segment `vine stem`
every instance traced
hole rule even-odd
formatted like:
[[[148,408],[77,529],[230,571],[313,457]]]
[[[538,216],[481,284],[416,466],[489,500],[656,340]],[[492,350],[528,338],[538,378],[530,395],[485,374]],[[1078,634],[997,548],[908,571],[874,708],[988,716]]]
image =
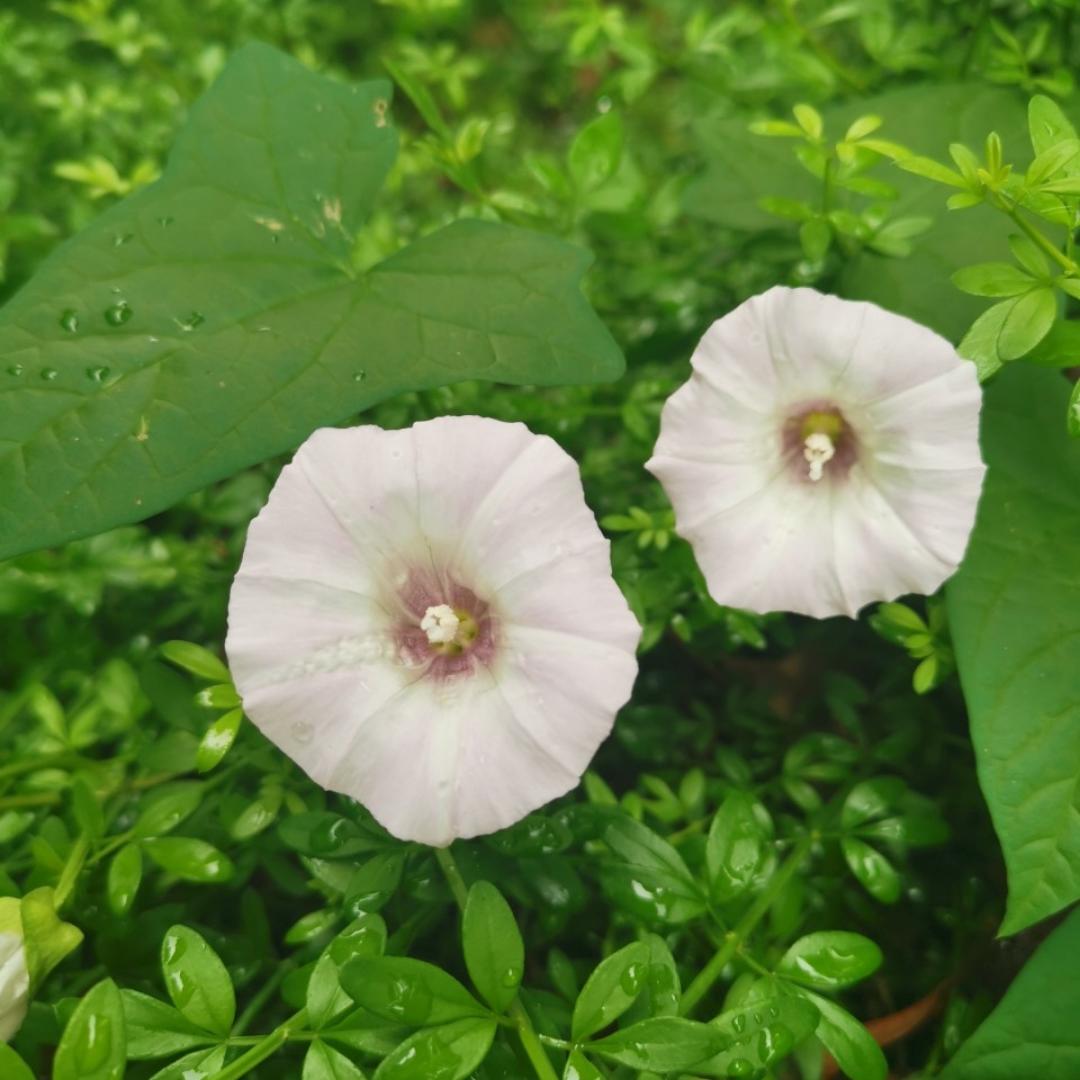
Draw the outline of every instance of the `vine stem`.
[[[775,873],[764,889],[756,898],[736,926],[725,935],[723,943],[713,957],[692,981],[683,995],[680,1007],[680,1015],[688,1016],[710,989],[733,958],[745,940],[769,910],[781,891],[800,869],[814,840],[814,835],[807,835],[800,839],[786,860]]]
[[[515,1026],[521,1045],[539,1080],[560,1080],[546,1053],[519,996],[515,998],[507,1011]],[[467,887],[453,856],[448,848],[435,848],[435,855],[459,909],[464,910],[468,892]]]
[[[1005,204],[1001,204],[1001,208],[1014,223],[1040,248],[1070,274],[1074,276],[1080,276],[1080,266],[1054,245],[1040,230],[1033,227],[1023,219],[1017,210]]]
[[[214,1074],[214,1080],[236,1080],[249,1072],[259,1064],[274,1054],[292,1037],[307,1024],[307,1009],[302,1009],[278,1027],[262,1038],[247,1051],[221,1070]]]

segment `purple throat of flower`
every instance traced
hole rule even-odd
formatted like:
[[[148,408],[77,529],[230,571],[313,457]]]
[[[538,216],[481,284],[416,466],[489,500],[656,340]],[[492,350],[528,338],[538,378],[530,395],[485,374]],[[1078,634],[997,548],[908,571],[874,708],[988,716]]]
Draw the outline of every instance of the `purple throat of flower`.
[[[490,605],[470,589],[446,575],[425,571],[411,570],[404,575],[404,581],[397,593],[397,612],[393,628],[393,637],[398,657],[405,666],[422,671],[422,676],[440,682],[473,674],[480,667],[489,667],[495,659],[497,643],[497,624]]]
[[[784,459],[799,478],[810,483],[818,483],[825,479],[844,479],[858,458],[859,442],[854,430],[839,408],[831,402],[819,400],[800,404],[791,410],[781,429],[781,448]]]

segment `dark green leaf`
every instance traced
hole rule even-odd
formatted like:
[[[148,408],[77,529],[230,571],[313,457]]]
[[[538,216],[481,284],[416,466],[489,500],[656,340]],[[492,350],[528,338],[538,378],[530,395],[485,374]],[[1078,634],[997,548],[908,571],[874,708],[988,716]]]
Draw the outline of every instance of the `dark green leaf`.
[[[124,916],[130,910],[138,891],[142,876],[142,855],[138,844],[127,844],[114,855],[109,866],[107,881],[107,894],[110,908],[116,916]]]
[[[902,884],[900,877],[893,865],[876,849],[858,839],[844,837],[841,842],[842,850],[848,865],[856,879],[863,885],[870,894],[883,903],[892,904],[900,898]]]
[[[487,1011],[460,982],[434,965],[407,957],[361,956],[350,960],[341,967],[340,978],[343,987],[356,1003],[386,1020],[406,1026],[439,1025],[469,1017],[488,1016]]]
[[[228,1048],[224,1045],[212,1048],[196,1050],[173,1062],[153,1074],[149,1080],[209,1080],[223,1068]]]
[[[770,851],[770,834],[767,826],[768,818],[759,812],[753,799],[744,792],[733,791],[724,800],[713,819],[706,844],[706,861],[712,895],[723,904],[735,898],[751,887]]]
[[[603,879],[606,890],[618,893],[659,921],[676,924],[695,918],[705,910],[704,897],[681,857],[671,844],[643,825],[627,817],[620,817],[611,823],[604,832],[604,840],[619,860],[603,865]]]
[[[882,952],[875,943],[862,935],[843,931],[821,931],[804,936],[789,947],[777,965],[776,971],[799,983],[816,989],[837,990],[853,985],[876,971],[882,962]]]
[[[692,1069],[721,1050],[726,1040],[723,1034],[710,1025],[675,1017],[663,1017],[645,1020],[597,1041],[587,1044],[588,1051],[637,1070],[651,1070],[659,1072],[674,1072]]]
[[[124,1010],[119,990],[113,980],[105,979],[94,986],[82,999],[69,1019],[57,1049],[53,1065],[53,1080],[121,1080],[125,1072],[126,1048]]]
[[[642,942],[634,942],[617,951],[603,960],[589,976],[574,1006],[571,1028],[572,1039],[579,1041],[604,1028],[627,1010],[644,988],[650,956],[649,947]]]
[[[817,1013],[810,1004],[791,993],[780,993],[774,980],[760,979],[751,986],[744,1000],[737,1007],[726,1010],[709,1024],[722,1037],[722,1045],[708,1060],[695,1066],[694,1072],[709,1077],[749,1077],[784,1057],[812,1031],[817,1020]]]
[[[219,717],[209,726],[200,741],[196,757],[196,763],[199,773],[205,773],[212,769],[222,760],[234,743],[243,719],[243,709],[234,709]]]
[[[419,1032],[404,1042],[385,1058],[376,1071],[374,1080],[462,1080],[481,1064],[490,1047],[497,1027],[495,1019],[474,1019],[461,1020]]]
[[[339,973],[341,966],[357,956],[381,956],[386,946],[386,926],[379,915],[365,914],[356,919],[330,942],[313,969],[307,985],[305,1006],[307,1010],[310,1026],[317,1030],[327,1025],[344,1011],[353,1007],[352,1000],[341,987]]]
[[[803,994],[818,1011],[819,1017],[815,1032],[818,1038],[837,1062],[844,1074],[854,1080],[885,1080],[888,1067],[883,1051],[868,1030],[853,1016],[833,1001],[807,991]]]
[[[163,785],[147,794],[142,803],[142,808],[133,830],[134,835],[139,838],[160,836],[173,830],[197,809],[202,800],[204,785],[194,781],[182,781]]]
[[[385,116],[390,88],[382,80],[349,86],[318,75],[283,53],[252,43],[236,53],[215,85],[193,106],[161,180],[114,206],[49,257],[33,280],[0,313],[0,350],[24,371],[3,395],[0,422],[5,441],[0,463],[0,557],[85,535],[162,510],[185,494],[295,445],[319,425],[336,422],[394,394],[475,378],[543,385],[613,379],[623,370],[619,350],[580,294],[579,281],[588,255],[552,237],[476,219],[457,221],[369,268],[352,263],[353,245],[395,156],[395,135]]]
[[[325,858],[345,858],[378,850],[386,845],[385,839],[355,822],[328,812],[306,812],[289,816],[279,823],[278,832],[285,845],[303,854]]]
[[[906,790],[906,786],[901,780],[890,777],[880,777],[856,784],[845,798],[841,812],[841,825],[846,830],[850,830],[876,818],[882,817],[899,802]]]
[[[355,916],[363,912],[375,912],[385,906],[399,886],[404,868],[404,853],[398,849],[375,854],[358,868],[349,881],[344,898],[348,910]]]
[[[314,1040],[310,1045],[304,1060],[301,1080],[365,1080],[365,1074],[350,1059],[320,1040]]]
[[[130,1059],[139,1060],[168,1056],[214,1041],[214,1036],[193,1024],[171,1006],[153,997],[133,990],[126,989],[121,992],[127,1032],[127,1052]]]
[[[984,412],[983,447],[989,470],[975,527],[963,565],[947,589],[949,620],[970,720],[980,782],[1004,851],[1009,880],[1009,896],[1002,933],[1015,933],[1080,898],[1080,819],[1076,812],[1076,779],[1080,772],[1080,667],[1075,662],[1076,642],[1080,633],[1080,530],[1080,447],[1066,437],[1060,421],[1068,400],[1068,384],[1055,372],[1017,367],[1002,372],[987,391]]]
[[[235,995],[229,973],[218,956],[201,935],[188,927],[176,925],[167,932],[162,942],[161,959],[162,971],[167,990],[178,1010],[195,1025],[223,1037],[229,1034],[235,1015]]]
[[[604,1080],[603,1074],[588,1060],[580,1050],[573,1050],[567,1060],[562,1080]]]
[[[478,881],[471,885],[463,915],[462,939],[465,962],[472,982],[486,1002],[497,1012],[504,1012],[515,998],[524,970],[524,944],[512,911],[500,892],[488,882]]]
[[[1077,978],[1077,958],[1080,954],[1080,910],[1073,912],[1038,949],[1009,988],[1003,1000],[961,1048],[941,1076],[941,1080],[1017,1080],[1030,1077],[1040,1080],[1073,1080],[1080,1075],[1080,1034],[1077,1029],[1077,1018],[1080,1014],[1080,982]]]

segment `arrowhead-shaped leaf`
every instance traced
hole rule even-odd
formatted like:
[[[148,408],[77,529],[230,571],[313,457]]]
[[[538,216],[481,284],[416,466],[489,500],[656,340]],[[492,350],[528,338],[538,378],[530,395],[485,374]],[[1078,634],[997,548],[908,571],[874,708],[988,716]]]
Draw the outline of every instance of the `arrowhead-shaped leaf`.
[[[588,254],[547,236],[484,221],[459,220],[368,269],[358,264],[356,238],[395,156],[396,139],[386,115],[390,88],[382,80],[349,86],[324,78],[267,46],[249,45],[236,54],[217,83],[194,107],[160,181],[118,204],[55,252],[0,316],[0,557],[85,535],[159,511],[186,493],[297,444],[317,426],[336,422],[393,394],[474,378],[533,384],[601,381],[621,374],[622,355],[579,291]]]
[[[975,528],[964,563],[948,587],[949,618],[971,726],[980,780],[1006,858],[1010,894],[1001,933],[1015,933],[1080,898],[1080,668],[1076,662],[1080,628],[1080,447],[1066,436],[1060,422],[1069,386],[1056,372],[1004,369],[987,391],[982,439],[989,470]]]

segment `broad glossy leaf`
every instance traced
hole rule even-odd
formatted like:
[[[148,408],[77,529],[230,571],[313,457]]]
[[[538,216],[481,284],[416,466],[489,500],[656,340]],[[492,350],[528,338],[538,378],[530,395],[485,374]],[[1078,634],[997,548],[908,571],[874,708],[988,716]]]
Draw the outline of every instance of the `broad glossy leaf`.
[[[463,914],[462,941],[466,966],[473,983],[486,1002],[497,1012],[504,1012],[515,997],[524,972],[524,944],[513,913],[498,889],[486,881],[478,881],[471,886]]]
[[[858,1019],[834,1002],[819,995],[804,991],[805,998],[817,1009],[819,1016],[815,1032],[817,1037],[833,1057],[845,1075],[853,1080],[885,1080],[888,1066],[883,1051],[868,1030]]]
[[[972,1036],[961,1047],[940,1080],[1017,1080],[1029,1077],[1045,1080],[1071,1080],[1080,1075],[1080,1032],[1076,1023],[1080,1012],[1080,981],[1077,977],[1077,958],[1080,954],[1080,910],[1076,911],[1042,944],[1011,985],[1003,1000]]]
[[[859,934],[843,931],[822,931],[805,935],[790,946],[777,965],[777,972],[796,982],[818,989],[837,990],[853,985],[873,973],[882,963],[882,952],[873,941]]]
[[[162,972],[168,993],[181,1014],[197,1026],[223,1037],[229,1034],[235,1015],[236,1001],[231,979],[227,970],[217,954],[199,933],[187,927],[178,925],[172,927],[163,938],[161,953]]]
[[[134,990],[124,989],[121,993],[126,1025],[128,1058],[139,1060],[168,1056],[215,1041],[215,1036],[193,1024],[173,1007],[158,999]]]
[[[769,852],[770,836],[767,816],[758,812],[753,799],[744,792],[733,791],[724,800],[713,819],[707,839],[706,860],[711,889],[714,897],[722,903],[734,899],[751,886]]]
[[[54,253],[0,315],[0,558],[146,517],[200,487],[295,445],[318,426],[333,423],[394,394],[474,378],[543,385],[613,379],[623,370],[620,352],[579,291],[587,254],[549,236],[478,220],[458,220],[369,268],[353,263],[354,240],[395,157],[395,133],[387,120],[388,84],[378,81],[349,86],[321,76],[271,48],[253,43],[237,52],[216,84],[194,105],[160,181],[117,204]]]
[[[124,1012],[120,992],[113,980],[105,979],[98,983],[82,998],[69,1019],[56,1052],[53,1067],[53,1080],[121,1080],[125,1072],[126,1053]]]
[[[883,903],[894,903],[900,898],[902,884],[898,873],[890,861],[875,848],[856,838],[845,837],[841,841],[842,850],[846,861],[852,873],[870,894]]]
[[[1061,430],[1070,387],[1058,373],[1023,367],[1005,369],[988,388],[984,409],[983,446],[989,470],[975,527],[963,565],[947,588],[949,620],[970,721],[979,777],[1004,852],[1009,878],[1009,898],[1001,933],[1015,933],[1080,898],[1080,816],[1077,812],[1077,778],[1080,774],[1080,666],[1076,662],[1080,628],[1080,447]]]
[[[577,1042],[604,1028],[627,1010],[644,988],[650,959],[650,948],[643,942],[634,942],[617,951],[603,960],[589,976],[574,1006],[571,1030],[572,1038]]]
[[[640,911],[644,917],[665,923],[678,924],[697,917],[705,910],[705,901],[700,888],[675,848],[652,830],[628,817],[620,816],[605,829],[603,838],[618,860],[604,863],[602,869],[602,880],[606,891],[622,905]]]

